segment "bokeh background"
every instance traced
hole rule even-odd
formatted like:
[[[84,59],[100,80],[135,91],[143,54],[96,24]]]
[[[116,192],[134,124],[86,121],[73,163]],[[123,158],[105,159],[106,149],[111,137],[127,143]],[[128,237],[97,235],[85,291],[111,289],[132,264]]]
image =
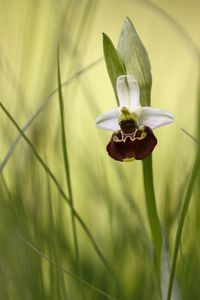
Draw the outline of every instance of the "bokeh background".
[[[129,15],[148,52],[152,67],[153,84],[152,89],[152,106],[168,109],[173,112],[176,120],[173,124],[156,130],[158,145],[153,153],[154,181],[160,220],[168,236],[170,255],[174,246],[174,239],[180,211],[196,153],[200,147],[179,128],[183,128],[198,139],[199,135],[200,100],[199,95],[200,21],[199,16],[200,2],[195,0],[190,1],[102,0],[0,0],[0,100],[22,128],[39,107],[46,101],[44,108],[25,132],[43,159],[52,171],[63,189],[68,195],[62,151],[59,106],[57,91],[49,97],[57,87],[57,71],[56,52],[59,44],[62,82],[67,82],[63,87],[67,144],[74,203],[76,209],[86,224],[114,274],[103,263],[81,226],[77,222],[77,231],[81,271],[78,272],[74,246],[69,205],[64,200],[50,178],[38,162],[26,142],[22,139],[13,147],[18,132],[3,111],[0,112],[0,150],[1,170],[0,195],[0,300],[13,299],[53,299],[106,299],[106,297],[85,286],[61,270],[65,268],[117,299],[156,299],[154,278],[152,241],[146,212],[141,162],[123,163],[116,162],[108,157],[105,149],[111,134],[95,128],[95,118],[102,112],[107,111],[116,106],[115,98],[103,59],[102,40],[102,32],[106,32],[116,46],[124,18]],[[199,177],[192,196],[183,233],[176,274],[183,299],[199,299],[200,231]],[[57,264],[48,261],[33,249],[31,245]],[[6,161],[10,150],[14,150]]]

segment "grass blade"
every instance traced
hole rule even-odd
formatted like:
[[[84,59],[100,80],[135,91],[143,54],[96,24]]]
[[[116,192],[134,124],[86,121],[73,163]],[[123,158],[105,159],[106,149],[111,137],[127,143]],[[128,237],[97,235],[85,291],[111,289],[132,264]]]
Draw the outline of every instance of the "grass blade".
[[[78,276],[71,272],[66,269],[67,268],[62,267],[62,272],[67,274],[78,281],[82,284],[86,286],[99,294],[100,294],[108,299],[115,300],[117,300],[116,299],[112,297],[105,292],[98,288],[88,282],[84,280],[79,278]],[[41,252],[34,246],[28,241],[23,237],[21,233],[17,232],[18,236],[24,241],[26,245],[30,247],[33,251],[39,255],[50,263],[55,265],[58,268],[60,268],[55,261],[51,259]]]
[[[72,228],[74,243],[76,261],[77,265],[77,269],[79,278],[82,278],[82,275],[80,263],[79,250],[78,240],[75,219],[73,211],[74,207],[74,203],[73,196],[71,180],[70,171],[70,167],[67,148],[66,134],[65,130],[64,113],[64,104],[62,90],[61,77],[60,70],[59,51],[59,47],[57,50],[57,69],[58,89],[58,94],[60,111],[61,125],[61,135],[63,154],[64,165],[66,180],[68,191],[71,211],[71,218]],[[82,295],[82,296],[84,300],[84,295],[83,290],[81,285],[80,288]]]
[[[26,131],[37,118],[44,109],[45,109],[52,99],[53,96],[58,92],[58,88],[56,88],[48,95],[41,105],[31,117],[30,117],[22,128],[22,132],[26,132]],[[67,86],[76,79],[83,74],[88,71],[102,61],[103,58],[100,58],[98,59],[76,73],[70,78],[66,81],[62,83],[62,86]],[[20,140],[22,136],[23,135],[19,134],[14,141],[10,147],[8,151],[4,157],[0,164],[0,172],[2,172],[5,166],[9,160],[16,147]]]
[[[13,118],[1,102],[0,106],[4,112],[10,120],[20,133],[21,135],[27,143],[38,161],[42,166],[56,186],[61,195],[65,200],[71,208],[71,203],[60,185],[55,176],[50,169],[43,160],[36,150],[34,146]],[[73,207],[73,213],[75,217],[87,235],[92,245],[100,259],[104,264],[107,269],[113,277],[114,278],[116,282],[118,282],[117,278],[113,271],[109,265],[106,259],[97,245],[90,231],[85,223],[81,217],[75,209]]]
[[[198,173],[200,166],[200,156],[199,151],[198,151],[194,164],[190,179],[185,197],[183,203],[183,205],[180,217],[176,234],[174,250],[172,264],[172,268],[170,276],[168,291],[167,300],[170,300],[171,298],[172,291],[175,273],[176,266],[178,254],[179,247],[181,239],[181,237],[184,225],[185,218],[188,210],[193,189]],[[187,134],[188,134],[184,129],[183,131]],[[196,140],[196,139],[192,137],[193,140]],[[191,137],[190,133],[189,136]]]

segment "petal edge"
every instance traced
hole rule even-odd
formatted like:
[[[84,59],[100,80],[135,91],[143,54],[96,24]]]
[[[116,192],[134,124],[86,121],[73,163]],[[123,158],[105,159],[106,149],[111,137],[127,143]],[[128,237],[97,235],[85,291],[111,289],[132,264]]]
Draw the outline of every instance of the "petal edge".
[[[120,129],[119,122],[119,118],[121,113],[119,109],[113,109],[113,110],[109,112],[103,113],[96,118],[96,127],[106,130],[115,131]]]
[[[147,126],[151,128],[151,129],[155,129],[162,126],[172,123],[174,120],[173,114],[167,110],[149,107],[148,106],[146,107],[142,107],[142,112],[140,116],[139,117],[139,127],[143,126]]]

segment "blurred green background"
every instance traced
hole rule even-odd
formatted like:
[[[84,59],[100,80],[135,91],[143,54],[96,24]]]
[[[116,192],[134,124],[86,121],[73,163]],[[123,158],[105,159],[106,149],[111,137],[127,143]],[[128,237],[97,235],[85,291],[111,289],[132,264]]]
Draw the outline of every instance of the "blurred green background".
[[[114,94],[102,56],[102,32],[108,33],[116,46],[125,15],[130,17],[148,52],[152,67],[153,82],[152,91],[152,106],[166,109],[172,111],[175,117],[175,123],[157,130],[158,145],[153,153],[155,191],[161,222],[168,235],[170,253],[172,253],[179,214],[196,153],[199,149],[196,143],[180,130],[180,126],[197,138],[199,137],[200,100],[199,95],[200,21],[199,17],[200,1],[93,0],[0,0],[0,100],[18,123],[22,127],[57,87],[56,53],[58,43],[60,48],[61,73],[63,82],[72,79],[63,88],[65,111],[66,134],[73,194],[75,208],[88,227],[97,244],[115,275],[114,277],[99,257],[81,226],[77,222],[77,232],[80,257],[80,270],[78,270],[74,247],[69,205],[64,200],[50,178],[38,162],[26,142],[21,139],[9,159],[1,169],[0,196],[0,300],[11,299],[19,300],[40,299],[106,299],[106,297],[85,286],[62,271],[62,267],[68,270],[117,299],[156,299],[155,290],[152,243],[145,206],[141,162],[120,163],[110,159],[105,149],[111,133],[99,130],[95,126],[95,118],[99,114],[116,106]],[[183,233],[176,274],[183,299],[199,299],[200,231],[199,177],[193,193]],[[67,194],[62,150],[58,94],[54,93],[49,102],[28,129],[26,133]],[[3,111],[1,111],[0,142],[0,160],[3,162],[18,133]],[[34,247],[54,261],[56,265],[46,260],[29,246],[26,241],[30,242]]]

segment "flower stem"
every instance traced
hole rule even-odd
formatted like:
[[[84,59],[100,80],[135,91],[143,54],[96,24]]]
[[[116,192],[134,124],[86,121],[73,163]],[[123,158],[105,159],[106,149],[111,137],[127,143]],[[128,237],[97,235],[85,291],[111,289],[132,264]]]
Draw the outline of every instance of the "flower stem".
[[[155,196],[153,178],[152,160],[152,156],[150,156],[144,160],[143,161],[143,171],[144,185],[145,191],[146,205],[150,226],[151,232],[154,244],[155,250],[155,258],[156,270],[157,278],[159,285],[159,290],[160,288],[161,276],[160,271],[161,259],[162,237],[161,231],[161,227],[157,211]]]

